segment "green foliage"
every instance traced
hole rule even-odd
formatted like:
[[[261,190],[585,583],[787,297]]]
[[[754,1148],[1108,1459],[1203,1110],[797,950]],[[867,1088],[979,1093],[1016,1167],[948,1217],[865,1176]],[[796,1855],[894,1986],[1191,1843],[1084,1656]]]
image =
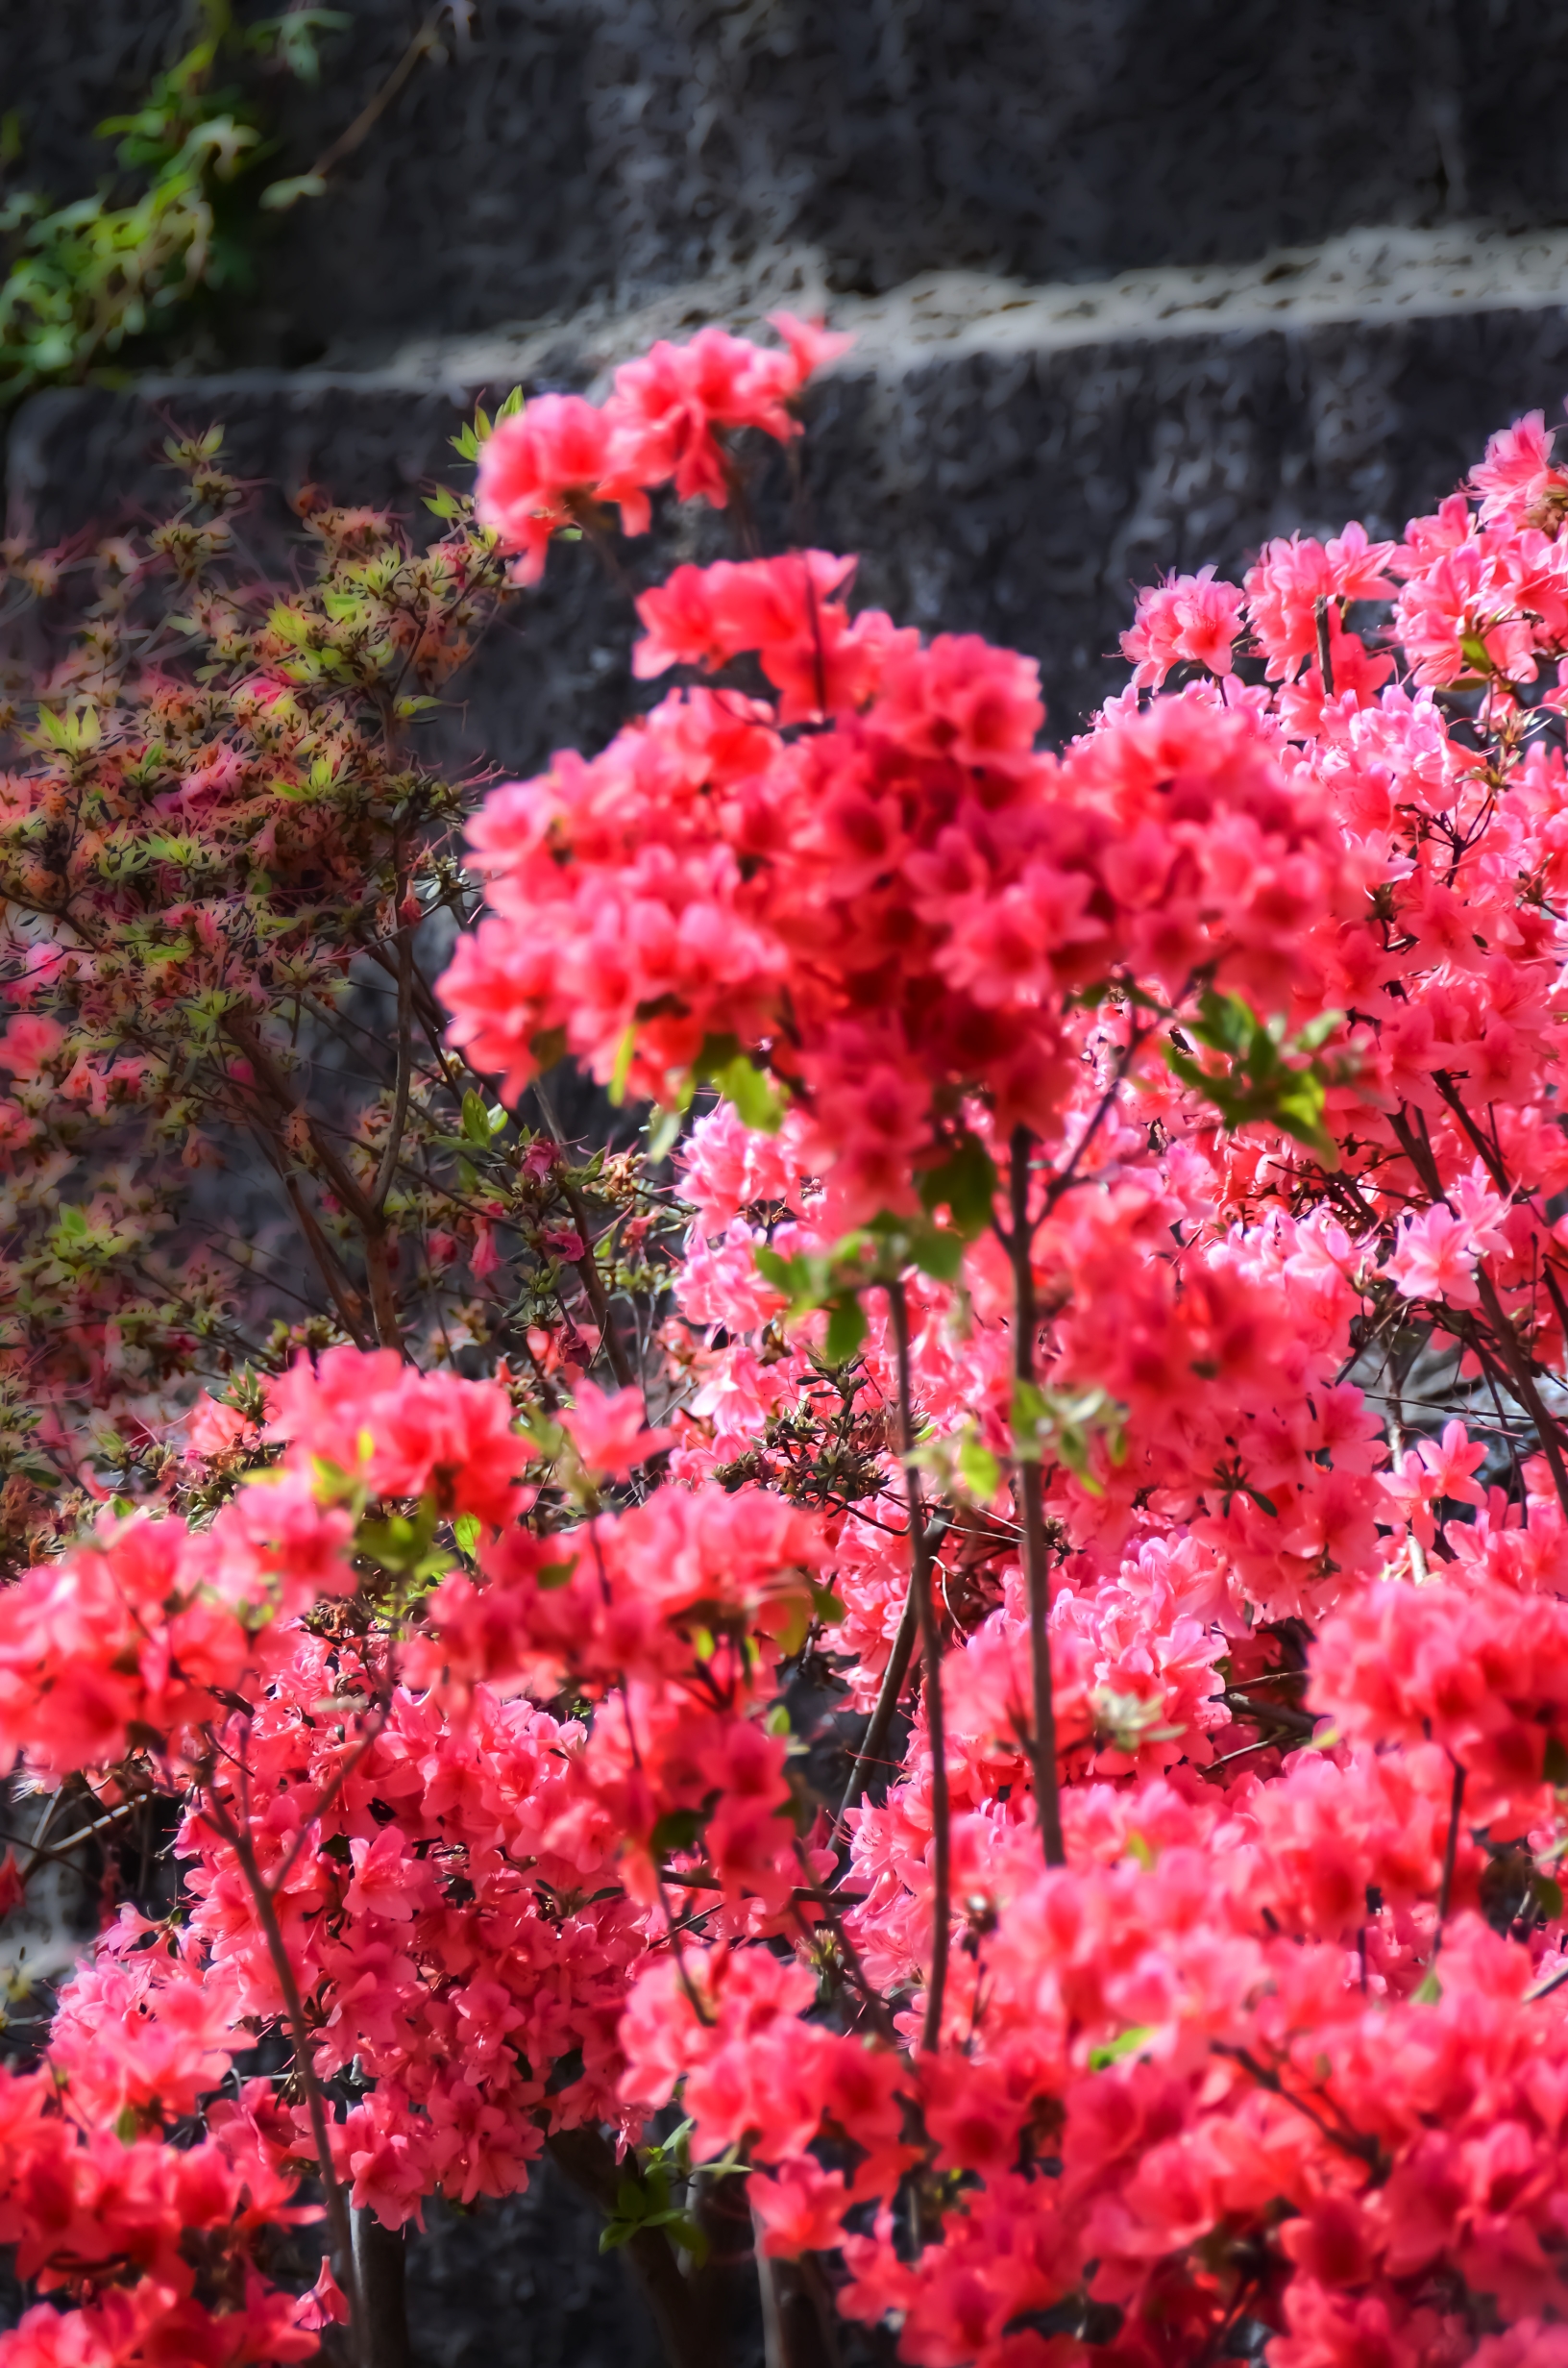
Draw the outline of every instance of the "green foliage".
[[[614,2210],[600,2237],[600,2254],[618,2249],[644,2229],[663,2229],[699,2266],[709,2252],[706,2238],[691,2215],[688,2203],[672,2200],[674,2184],[689,2184],[692,2169],[689,2141],[692,2123],[684,2122],[664,2143],[638,2149],[634,2160],[636,2175],[623,2178],[617,2192]]]
[[[473,422],[465,424],[455,436],[450,439],[453,449],[466,462],[476,462],[483,445],[489,438],[497,422],[516,415],[523,410],[525,399],[521,385],[515,385],[498,408],[494,422],[481,406],[477,406]]]
[[[407,1027],[396,1023],[399,961],[424,916],[443,907],[466,921],[474,892],[458,854],[473,788],[421,758],[416,728],[507,593],[494,542],[456,498],[449,530],[423,551],[380,512],[305,505],[303,560],[286,591],[257,578],[230,524],[242,500],[215,429],[169,443],[181,495],[161,523],[68,563],[9,546],[0,563],[6,615],[60,591],[77,612],[47,669],[0,719],[0,982],[37,1034],[10,1052],[0,1115],[9,1220],[0,1280],[0,1566],[36,1559],[83,1517],[75,1475],[88,1467],[130,1501],[163,1487],[179,1453],[157,1444],[145,1410],[174,1424],[201,1380],[265,1371],[334,1338],[407,1340],[437,1363],[477,1343],[526,1359],[528,1327],[555,1311],[560,1248],[582,1209],[633,1213],[639,1189],[630,1157],[569,1171],[520,1128],[460,1059],[427,1047],[430,987],[414,962]],[[202,1172],[258,1157],[276,1181],[264,1224],[231,1227],[221,1193],[192,1202]],[[429,1522],[368,1533],[362,1547],[405,1591],[426,1583],[439,1551]],[[609,1238],[600,1260],[607,1290],[640,1287],[659,1242],[644,1225],[631,1249]],[[255,1444],[218,1461],[230,1486]]]
[[[335,10],[305,9],[245,28],[234,27],[227,0],[204,0],[202,37],[155,82],[139,108],[100,124],[96,136],[113,142],[118,172],[95,193],[58,208],[38,190],[19,189],[0,208],[0,231],[12,243],[12,259],[0,291],[0,405],[14,402],[44,383],[82,382],[127,348],[165,333],[200,290],[243,287],[250,280],[249,213],[237,201],[236,184],[270,152],[257,112],[239,88],[214,80],[225,58],[272,57],[303,82],[320,80],[319,37],[353,21]],[[9,163],[21,149],[20,123],[10,115],[1,147]]]
[[[680,1080],[674,1107],[656,1113],[649,1126],[649,1156],[663,1158],[678,1137],[683,1118],[700,1085],[708,1084],[734,1106],[743,1122],[755,1132],[777,1133],[788,1103],[778,1082],[758,1067],[733,1035],[707,1036],[689,1072]],[[624,1101],[637,1045],[637,1026],[627,1026],[620,1043],[609,1087],[610,1100],[618,1105]]]
[[[1103,1440],[1111,1462],[1119,1464],[1125,1455],[1124,1412],[1108,1393],[1098,1388],[1063,1392],[1021,1379],[1014,1382],[1012,1412],[1015,1455],[1019,1462],[1058,1462],[1071,1470],[1090,1493],[1103,1493],[1089,1468],[1095,1439]]]
[[[1210,989],[1204,993],[1197,1021],[1187,1024],[1190,1036],[1207,1048],[1226,1056],[1225,1068],[1208,1067],[1175,1043],[1165,1047],[1165,1060],[1182,1083],[1214,1106],[1228,1130],[1258,1122],[1287,1135],[1309,1147],[1326,1168],[1337,1165],[1337,1147],[1323,1120],[1327,1084],[1339,1081],[1339,1070],[1330,1070],[1314,1056],[1345,1017],[1335,1010],[1322,1014],[1295,1038],[1286,1038],[1283,1020],[1261,1021],[1241,999]]]
[[[1136,2026],[1124,2031],[1114,2040],[1090,2049],[1089,2061],[1091,2072],[1103,2070],[1144,2048],[1157,2035],[1154,2027]]]
[[[998,1188],[998,1173],[992,1156],[976,1136],[966,1133],[940,1165],[924,1171],[919,1181],[919,1196],[929,1214],[945,1205],[958,1233],[969,1241],[975,1238],[992,1221],[994,1197]]]
[[[829,1317],[821,1354],[828,1368],[844,1367],[857,1354],[868,1329],[860,1295],[869,1287],[892,1283],[912,1267],[944,1283],[957,1283],[962,1270],[963,1237],[923,1221],[880,1214],[867,1226],[847,1234],[827,1253],[800,1253],[788,1258],[764,1245],[753,1252],[759,1271],[790,1299],[784,1321],[792,1325],[807,1313],[824,1309]]]

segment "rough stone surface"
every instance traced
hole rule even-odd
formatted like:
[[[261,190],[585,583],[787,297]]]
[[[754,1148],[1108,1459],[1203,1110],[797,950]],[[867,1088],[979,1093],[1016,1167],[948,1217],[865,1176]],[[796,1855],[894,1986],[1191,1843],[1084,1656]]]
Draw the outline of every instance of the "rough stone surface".
[[[1137,584],[1212,560],[1237,572],[1270,533],[1335,530],[1352,515],[1388,532],[1454,487],[1495,426],[1531,406],[1556,410],[1568,386],[1568,310],[1547,308],[989,354],[982,350],[886,370],[869,361],[832,373],[813,395],[798,489],[771,453],[763,458],[757,505],[771,537],[865,553],[857,594],[927,629],[979,630],[1040,657],[1053,729],[1066,733],[1126,673],[1115,654]],[[157,454],[168,426],[226,421],[235,468],[289,488],[314,479],[344,499],[393,503],[417,514],[421,483],[459,469],[448,442],[461,412],[451,393],[308,376],[167,382],[140,393],[87,390],[35,398],[12,430],[11,518],[49,542],[94,522],[108,528],[159,500]],[[457,743],[517,774],[538,767],[558,745],[600,745],[641,695],[629,678],[630,608],[584,545],[554,550],[544,587],[510,609],[466,679]],[[684,526],[627,548],[634,579],[670,562]],[[262,540],[282,564],[287,512],[277,500],[263,514]]]
[[[427,2208],[427,2232],[413,2239],[408,2258],[409,2305],[420,2368],[661,2368],[657,2338],[620,2261],[598,2255],[599,2215],[575,2197],[549,2166],[543,2166],[525,2195],[461,2216],[437,2205]]]
[[[1030,280],[1094,279],[1136,264],[1238,259],[1355,227],[1477,214],[1532,225],[1568,219],[1568,154],[1560,136],[1568,71],[1558,12],[1514,0],[1318,0],[1310,8],[1263,0],[487,0],[456,9],[467,27],[444,69],[423,66],[335,181],[332,198],[281,222],[256,301],[233,309],[223,329],[229,358],[296,364],[388,352],[402,336],[571,314],[607,295],[625,302],[707,274],[811,252],[837,289],[884,288],[929,269],[975,266]],[[187,0],[15,0],[0,13],[0,87],[23,114],[26,174],[66,199],[91,185],[108,160],[90,127],[131,100],[189,27]],[[278,171],[305,169],[385,78],[423,12],[414,0],[349,0],[353,20],[317,92],[280,84],[271,102],[283,137]]]

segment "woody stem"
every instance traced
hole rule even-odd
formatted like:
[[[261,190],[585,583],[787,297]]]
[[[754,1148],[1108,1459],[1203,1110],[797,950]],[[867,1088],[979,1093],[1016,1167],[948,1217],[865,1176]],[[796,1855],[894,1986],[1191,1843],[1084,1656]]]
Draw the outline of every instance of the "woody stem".
[[[1032,1684],[1032,1761],[1037,1818],[1047,1866],[1063,1866],[1066,1862],[1056,1767],[1056,1739],[1048,1626],[1049,1586],[1041,1468],[1038,1456],[1019,1462],[1017,1477],[1022,1550],[1027,1595]],[[1034,1136],[1020,1125],[1012,1134],[1010,1171],[1011,1226],[1008,1242],[1014,1282],[1015,1376],[1019,1383],[1033,1383],[1037,1313],[1032,1264],[1033,1226],[1030,1217],[1030,1161]]]
[[[911,1561],[910,1594],[914,1600],[923,1660],[928,1741],[932,1763],[933,1858],[933,1925],[922,2046],[930,2051],[939,2045],[948,1961],[951,1912],[951,1837],[940,1643],[932,1583],[932,1560],[919,1471],[911,1460],[914,1445],[908,1306],[902,1279],[887,1284],[887,1297],[897,1360],[899,1438],[906,1484]]]

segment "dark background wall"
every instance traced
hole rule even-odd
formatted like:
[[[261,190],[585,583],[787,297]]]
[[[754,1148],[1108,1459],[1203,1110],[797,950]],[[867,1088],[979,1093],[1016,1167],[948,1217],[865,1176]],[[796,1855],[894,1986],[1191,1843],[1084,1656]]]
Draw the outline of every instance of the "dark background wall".
[[[1237,570],[1269,532],[1335,528],[1353,513],[1388,530],[1451,487],[1492,427],[1568,389],[1563,313],[1568,225],[1568,6],[1482,0],[462,0],[442,21],[446,63],[424,63],[323,200],[273,220],[254,292],[207,310],[167,358],[178,375],[141,392],[46,394],[23,407],[9,435],[10,523],[45,538],[146,510],[160,489],[147,463],[168,428],[224,418],[246,473],[416,508],[420,481],[456,470],[446,440],[476,385],[587,383],[649,325],[668,333],[710,316],[748,322],[780,297],[845,312],[921,273],[965,273],[990,296],[992,325],[957,353],[871,336],[814,398],[805,506],[780,528],[866,552],[860,590],[923,626],[981,629],[1041,656],[1054,730],[1066,732],[1119,676],[1114,654],[1139,580],[1211,559]],[[135,96],[192,28],[185,0],[11,0],[0,8],[0,93],[22,116],[21,174],[64,197],[89,185],[108,159],[90,128]],[[468,739],[518,771],[565,739],[602,738],[627,703],[629,619],[580,552],[552,557],[549,586],[489,652],[469,685]],[[304,168],[381,84],[420,19],[413,0],[353,0],[318,90],[281,82],[265,96],[281,130],[275,172]],[[1335,316],[1292,309],[1292,263],[1281,259],[1278,327],[1256,286],[1239,327],[1227,269],[1371,225],[1401,230],[1416,294],[1361,305],[1365,240],[1348,261]],[[1134,287],[1110,328],[1003,334],[1032,283]],[[1485,246],[1458,297],[1443,276],[1457,234],[1482,223],[1503,260],[1549,233],[1527,301],[1496,310]],[[1214,293],[1188,295],[1179,326],[1137,271],[1210,265]]]
[[[447,69],[421,71],[381,131],[344,170],[330,209],[301,212],[282,228],[261,302],[232,326],[234,358],[295,365],[383,351],[407,332],[465,332],[635,295],[802,247],[820,252],[830,287],[879,289],[932,267],[984,267],[1028,280],[1096,279],[1137,264],[1237,259],[1355,227],[1475,214],[1520,224],[1568,219],[1565,12],[1551,0],[477,0]],[[131,98],[181,30],[181,0],[10,0],[0,15],[0,86],[24,116],[27,173],[66,196],[89,185],[104,161],[89,128]],[[284,93],[288,169],[303,169],[383,77],[420,18],[412,0],[349,0],[354,21],[318,93]]]

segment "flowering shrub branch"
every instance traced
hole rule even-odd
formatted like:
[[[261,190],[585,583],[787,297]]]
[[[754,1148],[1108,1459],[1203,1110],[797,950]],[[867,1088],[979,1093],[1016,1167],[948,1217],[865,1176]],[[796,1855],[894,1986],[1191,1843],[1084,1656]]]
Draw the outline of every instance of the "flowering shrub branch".
[[[600,2206],[676,2363],[722,2356],[703,2257],[712,2198],[743,2187],[775,2332],[799,2302],[849,2356],[865,2331],[917,2368],[1188,2368],[1248,2356],[1286,2368],[1562,2368],[1568,2357],[1564,1860],[1568,1855],[1568,1147],[1562,1117],[1568,486],[1539,418],[1500,433],[1466,487],[1394,541],[1272,542],[1237,586],[1207,573],[1145,592],[1126,640],[1134,681],[1053,754],[1029,660],[850,607],[851,562],[822,551],[761,554],[749,488],[834,340],[786,317],[772,347],[711,331],[626,364],[602,402],[549,395],[475,422],[478,489],[421,553],[388,521],[306,506],[318,578],[264,603],[232,563],[233,493],[209,444],[180,451],[190,500],[148,551],[104,556],[100,613],[50,680],[5,790],[12,1429],[16,1578],[0,1600],[0,1736],[24,1786],[178,1804],[178,1902],[125,1903],[59,1996],[40,2060],[6,2073],[0,2227],[36,2296],[0,2362],[292,2359],[386,2326],[387,2290],[358,2285],[347,2214],[417,2227],[427,2201],[513,2194],[546,2149]],[[595,756],[563,752],[532,782],[453,784],[413,757],[408,698],[434,698],[496,604],[546,574],[559,534],[618,550],[683,500],[729,511],[743,554],[637,591],[639,678],[675,685]],[[315,1271],[315,1306],[266,1333],[201,1262],[200,1162],[248,1129]],[[648,1117],[637,1151],[575,1159],[551,1097],[564,1055]],[[322,1063],[372,984],[392,1019],[357,1078]],[[330,2259],[308,2293],[280,2244],[324,2197]],[[157,562],[182,580],[181,642],[142,608]],[[92,1200],[62,1196],[72,1164],[108,1147],[120,1163]],[[456,928],[438,988],[423,967],[438,911]]]

